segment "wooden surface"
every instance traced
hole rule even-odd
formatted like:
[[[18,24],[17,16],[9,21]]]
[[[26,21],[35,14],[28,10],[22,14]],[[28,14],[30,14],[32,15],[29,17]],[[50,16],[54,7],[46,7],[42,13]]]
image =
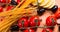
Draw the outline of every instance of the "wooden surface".
[[[60,7],[60,0],[56,0],[56,4]]]

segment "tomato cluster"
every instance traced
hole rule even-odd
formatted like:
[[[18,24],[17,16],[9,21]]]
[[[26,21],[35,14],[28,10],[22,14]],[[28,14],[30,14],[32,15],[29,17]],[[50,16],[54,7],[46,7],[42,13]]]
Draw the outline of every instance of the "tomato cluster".
[[[60,8],[58,8],[57,12],[52,16],[47,17],[46,20],[46,26],[53,26],[57,24],[58,24],[56,20],[60,18]]]
[[[40,26],[39,26],[41,22],[41,19],[40,20],[38,16],[32,16],[32,17],[23,17],[21,18],[17,21],[18,24],[17,24],[17,26],[15,26],[16,29],[20,28],[20,30],[23,29],[23,32],[35,32],[34,28],[39,28]],[[57,24],[58,24],[56,20],[60,17],[60,12],[59,11],[60,11],[60,8],[57,10],[57,12],[53,15],[46,18],[46,27],[44,27],[44,29],[42,30],[42,32],[54,32],[52,30],[50,27],[52,27],[53,26],[54,27]],[[12,30],[14,30],[14,28]],[[17,26],[19,26],[17,27]],[[47,27],[47,28],[46,28]]]
[[[58,8],[58,9],[54,15],[55,16],[51,16],[47,17],[46,22],[46,26],[53,26],[60,23],[57,23],[57,19],[59,19],[60,17],[60,8]],[[51,32],[53,31],[49,29],[50,31]],[[45,30],[46,30],[46,29],[45,28]],[[43,29],[43,31],[44,31],[44,30]]]
[[[16,27],[17,29],[19,28],[24,30],[22,31],[25,32],[30,32],[28,31],[32,32],[36,32],[35,31],[34,29],[38,27],[35,27],[40,25],[40,20],[38,16],[34,16],[30,17],[23,17],[21,18],[17,21],[17,26],[15,24],[14,28],[15,27],[14,29],[12,26],[13,29],[10,30],[15,30],[15,29]],[[17,27],[18,25],[18,28],[17,28]]]
[[[23,17],[24,18],[20,18],[20,20],[18,20],[18,24],[19,28],[23,27],[21,28],[25,27],[26,29],[22,32],[27,32],[31,31],[29,32],[34,32],[34,29],[32,28],[37,28],[34,26],[39,26],[40,24],[40,20],[38,16],[33,16],[28,19]],[[28,27],[32,27],[30,28],[28,30]]]

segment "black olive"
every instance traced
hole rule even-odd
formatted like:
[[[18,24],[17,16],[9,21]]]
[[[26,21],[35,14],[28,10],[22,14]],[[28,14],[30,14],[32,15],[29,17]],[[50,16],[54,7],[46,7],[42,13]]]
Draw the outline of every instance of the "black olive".
[[[12,25],[14,26],[11,26],[10,30],[13,31],[19,31],[19,27],[16,25]]]
[[[37,13],[39,14],[37,15],[42,15],[45,11],[45,9],[43,8],[39,9],[38,9]]]
[[[58,7],[59,6],[55,5],[51,8],[52,12],[56,13],[55,12],[57,11]]]
[[[11,0],[11,5],[17,5],[18,4],[15,0]]]

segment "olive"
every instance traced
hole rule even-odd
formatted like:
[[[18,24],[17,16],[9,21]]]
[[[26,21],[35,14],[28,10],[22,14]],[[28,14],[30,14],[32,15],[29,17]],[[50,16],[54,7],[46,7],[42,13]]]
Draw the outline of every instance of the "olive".
[[[10,30],[13,31],[19,31],[19,27],[16,25],[12,25],[14,26],[11,26]]]
[[[17,5],[18,4],[15,0],[11,0],[11,5]]]
[[[37,15],[42,15],[45,11],[45,9],[43,8],[39,9],[38,9],[37,13],[39,14]]]
[[[55,5],[51,8],[52,12],[56,12],[58,8],[58,7],[59,6]]]

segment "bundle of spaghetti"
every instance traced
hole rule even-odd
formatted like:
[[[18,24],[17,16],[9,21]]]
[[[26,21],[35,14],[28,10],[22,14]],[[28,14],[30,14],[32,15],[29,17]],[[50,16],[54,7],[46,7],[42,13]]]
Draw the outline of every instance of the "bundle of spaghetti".
[[[5,20],[0,23],[1,26],[0,27],[3,27],[4,25],[1,25],[1,24],[4,24],[5,22],[7,22],[6,20],[8,20],[10,18],[9,16]],[[13,16],[14,19],[16,16],[15,17]],[[8,23],[10,23],[9,21]],[[21,14],[21,13],[20,13]],[[18,15],[17,16],[18,16]]]
[[[28,11],[23,11],[25,7],[27,7],[32,1],[33,0],[28,1],[30,0],[26,0],[20,7],[21,8],[16,8],[11,11],[5,12],[0,13],[0,17],[3,16],[6,18],[0,23],[1,27],[0,25],[0,31],[1,31],[10,26],[15,22],[17,22],[15,21],[24,15],[24,14],[29,15],[29,10],[31,13],[33,12],[28,9]],[[25,4],[26,2],[27,4]],[[27,3],[27,2],[28,2],[29,3]],[[31,16],[31,15],[30,14],[30,16]]]
[[[4,12],[0,13],[0,16],[4,16],[5,15],[5,17],[7,17],[7,15],[10,16],[10,14],[13,15],[15,13],[15,15],[18,13],[18,11],[16,11],[17,13],[15,13],[14,11],[9,11],[4,13]],[[23,9],[20,10],[19,8],[20,11],[19,11],[19,14],[22,14],[21,11],[23,12],[22,10],[23,10]],[[11,12],[11,13],[8,13]],[[13,13],[12,12],[13,12]],[[6,13],[6,14],[5,14]]]
[[[6,20],[10,17],[8,15],[7,19],[4,20]],[[2,21],[2,23],[5,23],[5,21]],[[21,11],[20,14],[22,14]],[[18,12],[15,14],[16,15]],[[15,18],[14,15],[13,17]],[[17,16],[18,16],[18,15],[17,14]],[[7,22],[8,21],[6,21],[6,22]],[[0,24],[1,24],[1,23],[0,22]]]

